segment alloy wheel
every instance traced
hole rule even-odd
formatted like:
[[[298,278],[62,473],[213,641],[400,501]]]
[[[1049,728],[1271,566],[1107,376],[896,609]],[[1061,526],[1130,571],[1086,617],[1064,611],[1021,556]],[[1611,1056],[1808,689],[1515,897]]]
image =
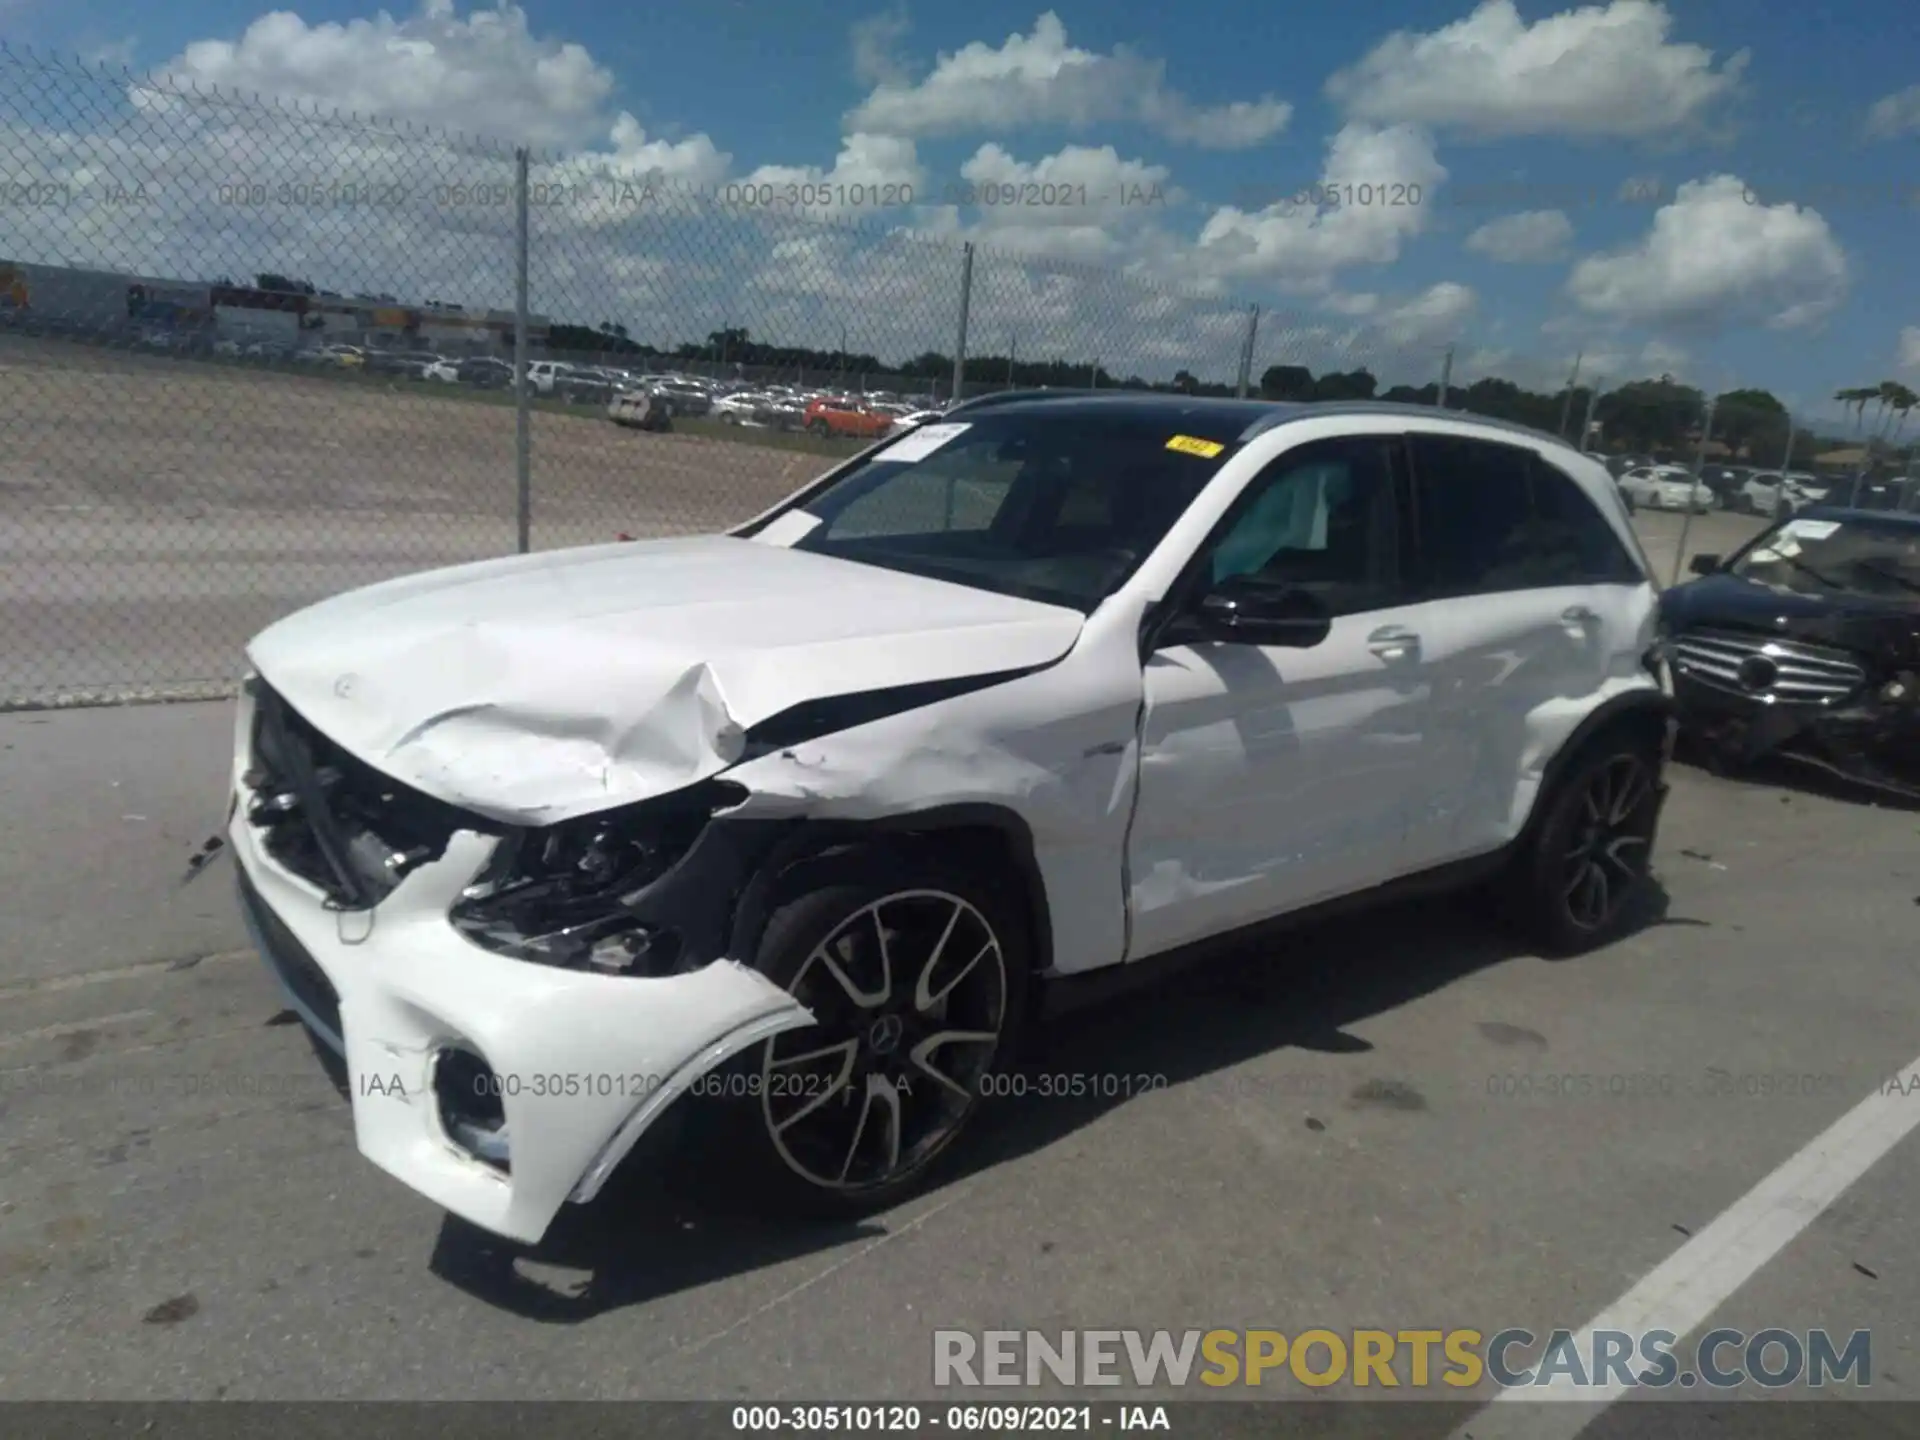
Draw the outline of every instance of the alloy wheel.
[[[1572,842],[1566,852],[1561,878],[1563,899],[1569,919],[1582,930],[1599,930],[1613,919],[1650,866],[1657,797],[1652,772],[1641,757],[1623,753],[1612,758],[1591,777],[1574,812]]]
[[[888,894],[848,916],[806,956],[788,989],[817,1018],[814,1026],[775,1037],[765,1046],[759,1094],[763,1120],[781,1161],[802,1178],[823,1189],[849,1193],[877,1189],[926,1165],[957,1133],[977,1102],[1007,1022],[1009,994],[1007,963],[1000,939],[980,911],[963,898],[937,889]]]

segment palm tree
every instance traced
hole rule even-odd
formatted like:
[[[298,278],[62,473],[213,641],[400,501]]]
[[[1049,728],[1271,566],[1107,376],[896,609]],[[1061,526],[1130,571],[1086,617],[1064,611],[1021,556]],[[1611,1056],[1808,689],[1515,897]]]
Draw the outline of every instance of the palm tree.
[[[1893,395],[1888,402],[1898,417],[1890,438],[1890,443],[1897,440],[1911,412],[1920,402],[1920,395],[1904,385],[1897,382],[1892,382]]]
[[[1864,386],[1843,389],[1835,392],[1833,400],[1854,409],[1856,416],[1856,434],[1859,433],[1863,420],[1865,404],[1877,397],[1880,388],[1876,386]]]

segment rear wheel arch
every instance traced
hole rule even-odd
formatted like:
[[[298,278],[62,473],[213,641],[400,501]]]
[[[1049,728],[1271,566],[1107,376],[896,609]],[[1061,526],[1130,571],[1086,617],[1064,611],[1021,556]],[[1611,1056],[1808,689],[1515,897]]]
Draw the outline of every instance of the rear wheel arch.
[[[1634,690],[1612,697],[1595,708],[1572,732],[1547,763],[1521,838],[1525,839],[1535,831],[1565,776],[1593,746],[1624,736],[1640,741],[1664,758],[1676,710],[1674,702],[1664,691],[1649,688]]]

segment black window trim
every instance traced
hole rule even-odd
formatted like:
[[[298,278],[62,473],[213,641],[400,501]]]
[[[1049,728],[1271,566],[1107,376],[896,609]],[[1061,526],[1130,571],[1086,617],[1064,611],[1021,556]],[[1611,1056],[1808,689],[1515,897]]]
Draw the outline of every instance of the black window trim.
[[[1414,545],[1415,489],[1404,435],[1389,431],[1366,431],[1323,437],[1290,447],[1263,464],[1193,550],[1161,600],[1149,607],[1140,627],[1142,660],[1168,645],[1189,642],[1164,638],[1170,625],[1189,612],[1202,594],[1204,566],[1212,552],[1259,498],[1263,481],[1275,467],[1292,462],[1324,446],[1369,442],[1378,444],[1386,456],[1394,494],[1396,519],[1395,598],[1380,610],[1412,603],[1413,572],[1408,560]]]

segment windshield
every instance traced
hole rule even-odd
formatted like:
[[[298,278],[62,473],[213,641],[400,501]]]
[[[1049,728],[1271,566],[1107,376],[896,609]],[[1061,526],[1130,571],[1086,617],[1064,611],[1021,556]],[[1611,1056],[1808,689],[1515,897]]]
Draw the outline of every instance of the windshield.
[[[1920,525],[1856,519],[1841,520],[1795,517],[1763,537],[1727,567],[1732,575],[1792,593],[1835,596],[1845,594],[1878,598],[1920,598]]]
[[[804,507],[815,523],[794,547],[1090,612],[1132,573],[1237,448],[1232,436],[1181,432],[1181,417],[1022,411],[1018,407],[967,421],[929,425],[910,432],[864,462]],[[796,529],[794,515],[773,523]]]

